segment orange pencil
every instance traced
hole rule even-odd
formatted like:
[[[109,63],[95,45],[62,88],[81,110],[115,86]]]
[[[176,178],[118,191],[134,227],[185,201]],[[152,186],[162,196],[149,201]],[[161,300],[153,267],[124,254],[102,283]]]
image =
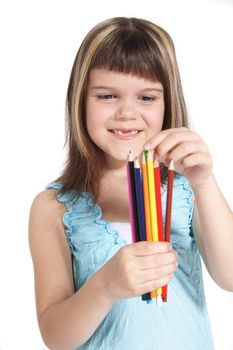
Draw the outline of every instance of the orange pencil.
[[[149,203],[149,195],[148,186],[147,169],[145,155],[143,152],[141,165],[142,175],[143,190],[144,204],[145,219],[146,227],[146,240],[148,241],[152,241],[151,222],[150,210]]]
[[[150,208],[149,199],[149,195],[148,178],[146,160],[145,153],[143,152],[141,165],[142,177],[143,190],[144,208],[145,215],[146,233],[146,240],[148,241],[152,241],[151,219]],[[155,298],[156,296],[156,291],[152,292],[150,292],[150,299]],[[152,295],[153,292],[153,297]]]
[[[153,156],[152,152],[148,152],[147,161],[148,184],[148,186],[150,211],[151,223],[152,241],[156,242],[159,241],[158,232],[157,211],[156,194],[155,189],[154,168]],[[156,296],[156,303],[160,304],[161,296],[162,292],[162,288],[158,288],[156,291],[152,291],[151,294],[151,298],[155,298]]]

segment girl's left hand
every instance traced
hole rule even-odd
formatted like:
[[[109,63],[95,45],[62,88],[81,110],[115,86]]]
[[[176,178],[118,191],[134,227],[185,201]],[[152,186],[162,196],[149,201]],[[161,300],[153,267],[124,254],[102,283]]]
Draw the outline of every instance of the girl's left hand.
[[[174,128],[161,131],[160,133],[148,140],[144,148],[146,150],[152,150],[154,149],[159,161],[163,162],[168,167],[170,162],[173,159],[175,171],[184,174],[188,179],[193,188],[204,184],[210,177],[212,173],[212,159],[207,146],[197,133],[185,127],[180,128]]]

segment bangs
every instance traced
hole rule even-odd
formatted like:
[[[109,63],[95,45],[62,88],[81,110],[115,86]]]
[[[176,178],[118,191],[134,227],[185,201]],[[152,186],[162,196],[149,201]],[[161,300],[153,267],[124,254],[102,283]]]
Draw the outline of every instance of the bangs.
[[[147,34],[134,27],[135,28],[123,28],[116,30],[116,33],[113,33],[105,38],[104,42],[101,43],[97,49],[91,63],[90,68],[102,68],[122,73],[135,75],[135,76],[156,82],[160,82],[163,84],[166,80],[166,73],[163,66],[161,56],[157,46],[149,34]]]

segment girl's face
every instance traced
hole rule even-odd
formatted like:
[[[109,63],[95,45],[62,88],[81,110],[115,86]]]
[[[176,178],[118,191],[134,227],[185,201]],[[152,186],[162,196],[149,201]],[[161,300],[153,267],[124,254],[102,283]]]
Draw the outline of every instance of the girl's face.
[[[143,79],[139,77],[107,70],[95,68],[91,70],[88,82],[86,104],[86,122],[88,132],[93,142],[105,153],[107,162],[109,168],[115,168],[125,164],[130,149],[134,157],[140,156],[143,151],[144,144],[154,135],[161,131],[163,123],[164,113],[164,106],[163,87],[161,83]]]

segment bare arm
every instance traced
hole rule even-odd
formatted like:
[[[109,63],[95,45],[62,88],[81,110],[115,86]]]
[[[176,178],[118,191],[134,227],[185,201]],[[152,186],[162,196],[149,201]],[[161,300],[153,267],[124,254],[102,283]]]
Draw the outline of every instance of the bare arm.
[[[151,138],[145,146],[146,149],[155,149],[158,158],[168,166],[172,160],[176,171],[185,175],[188,179],[195,194],[196,206],[194,211],[193,226],[200,252],[207,268],[211,276],[219,286],[226,290],[233,291],[233,218],[232,211],[223,196],[214,177],[212,170],[213,161],[207,146],[200,136],[195,132],[185,127],[163,130],[159,133]]]
[[[128,245],[122,248],[98,271],[75,293],[73,283],[70,250],[67,243],[61,218],[66,209],[64,205],[56,201],[54,189],[40,193],[35,199],[32,205],[29,223],[29,236],[30,248],[34,266],[38,322],[44,342],[52,350],[72,350],[82,344],[89,339],[106,315],[116,300],[139,296],[168,284],[174,272],[177,268],[177,256],[168,242],[140,242]]]
[[[207,268],[210,274],[217,284],[224,289],[229,291],[233,291],[233,215],[231,210],[223,196],[219,188],[213,175],[204,185],[193,188],[195,195],[196,207],[194,211],[193,224],[194,231],[201,254]]]
[[[64,300],[50,306],[41,316],[39,320],[40,328],[42,334],[45,342],[49,347],[50,349],[63,350],[73,349],[82,344],[89,339],[108,312],[112,305],[108,298],[105,298],[97,271],[97,273],[85,284],[78,292]]]
[[[113,304],[108,299],[104,297],[103,286],[100,282],[99,273],[95,274],[78,292],[74,293],[70,252],[64,232],[65,229],[61,221],[61,216],[66,209],[64,205],[56,201],[54,191],[50,190],[41,193],[36,197],[32,205],[29,223],[29,238],[30,248],[34,266],[35,278],[35,290],[36,296],[38,321],[40,329],[44,342],[50,349],[63,350],[73,349],[79,346],[89,338],[103,319]]]

